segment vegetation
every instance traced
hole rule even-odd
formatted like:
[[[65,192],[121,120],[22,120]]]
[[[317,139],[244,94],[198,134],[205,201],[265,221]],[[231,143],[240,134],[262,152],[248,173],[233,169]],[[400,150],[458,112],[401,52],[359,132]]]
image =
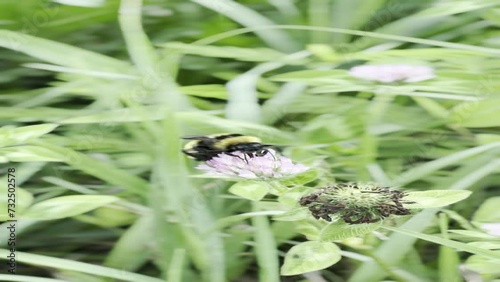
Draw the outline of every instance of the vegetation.
[[[0,83],[0,154],[3,188],[16,181],[15,208],[9,207],[10,190],[1,188],[0,259],[6,264],[14,246],[16,255],[15,273],[1,272],[0,281],[208,281],[277,281],[500,281],[500,233],[500,133],[500,0],[431,1],[377,0],[238,1],[228,0],[51,0],[3,0],[0,6]],[[277,150],[266,162],[285,162],[281,155],[310,169],[285,178],[224,176],[202,173],[181,151],[185,136],[224,132],[257,136]],[[372,210],[350,195],[333,195],[323,187],[359,187],[359,196],[386,193]],[[367,74],[357,74],[356,66],[375,66]],[[15,247],[8,228],[15,218]],[[241,165],[251,165],[257,157]]]

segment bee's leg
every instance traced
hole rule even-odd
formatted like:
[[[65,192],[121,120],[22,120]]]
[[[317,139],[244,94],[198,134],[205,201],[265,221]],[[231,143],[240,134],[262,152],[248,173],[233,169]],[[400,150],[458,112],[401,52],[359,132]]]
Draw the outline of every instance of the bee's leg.
[[[246,156],[244,153],[244,158],[242,158],[239,156],[231,153],[231,152],[227,152],[224,154],[239,158],[240,159],[246,162],[247,163],[248,163],[248,159],[247,161]]]
[[[247,156],[248,158],[252,158],[255,156],[250,152],[244,154],[245,158],[245,160],[248,164],[248,161]]]
[[[270,151],[266,149],[267,152],[272,155],[273,158],[276,162],[278,159],[275,154],[271,153]]]
[[[274,160],[277,160],[275,155],[271,153],[268,149],[264,149],[260,150],[261,151],[255,153],[255,156],[264,156],[270,153]]]
[[[249,163],[248,158],[249,156],[251,159],[252,155],[251,157],[250,153],[246,152],[243,152],[243,158],[239,157],[241,159],[246,163],[248,164]]]
[[[260,150],[254,153],[254,157],[255,156],[261,157],[264,156],[268,153],[270,152],[266,149],[261,149],[263,150]]]
[[[239,157],[241,159],[247,163],[248,165],[249,161],[249,158],[253,158],[254,157],[253,153],[249,152],[243,152],[243,158]]]

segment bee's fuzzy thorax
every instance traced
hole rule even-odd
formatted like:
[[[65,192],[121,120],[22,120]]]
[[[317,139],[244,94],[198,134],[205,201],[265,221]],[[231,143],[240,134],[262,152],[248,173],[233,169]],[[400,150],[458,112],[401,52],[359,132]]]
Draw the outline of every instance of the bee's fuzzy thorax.
[[[251,136],[238,136],[236,137],[230,137],[219,141],[215,143],[214,142],[214,147],[221,149],[225,149],[232,145],[247,143],[261,143],[261,142],[260,138],[255,137]]]

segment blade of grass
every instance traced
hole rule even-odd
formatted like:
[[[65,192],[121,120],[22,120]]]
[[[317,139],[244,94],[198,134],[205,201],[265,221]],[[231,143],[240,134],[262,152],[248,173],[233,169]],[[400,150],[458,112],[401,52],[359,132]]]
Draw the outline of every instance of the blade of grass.
[[[286,114],[286,107],[295,100],[295,98],[301,95],[307,88],[306,84],[298,82],[290,82],[284,84],[273,96],[264,103],[261,109],[262,111],[262,119],[265,124],[272,124],[281,118]]]
[[[455,21],[450,21],[448,16],[429,15],[419,14],[414,14],[390,21],[384,21],[383,18],[389,16],[390,19],[394,13],[388,4],[381,12],[380,14],[373,18],[368,22],[373,31],[385,34],[402,35],[418,38],[427,38],[437,33],[444,32],[455,29],[456,30],[461,30],[461,27],[468,24],[472,21],[477,21],[476,17],[470,14],[454,17]],[[358,39],[351,43],[357,50],[361,50],[383,43],[383,41],[373,38],[366,38]],[[397,10],[402,10],[394,4],[393,9],[397,14]],[[397,47],[396,45],[391,48]],[[382,20],[378,22],[377,20]]]
[[[152,93],[156,94],[156,98],[176,110],[191,109],[192,107],[184,94],[180,93],[170,70],[172,62],[168,56],[161,58],[156,54],[154,48],[142,27],[141,14],[142,16],[142,0],[122,0],[119,11],[119,21],[121,29],[127,45],[127,49],[134,63],[142,74],[144,84],[149,83],[149,85],[144,85],[144,88],[152,89]]]
[[[333,17],[330,15],[331,9],[331,5],[330,1],[318,0],[308,0],[308,14],[309,22],[311,26],[319,26],[330,27],[330,19]],[[330,35],[323,32],[312,32],[309,42],[312,43],[329,43]]]
[[[70,259],[63,259],[40,255],[21,252],[17,252],[17,261],[28,264],[43,267],[48,267],[57,269],[70,270],[91,274],[99,276],[112,278],[120,280],[134,282],[138,281],[149,282],[164,282],[164,280],[143,275],[112,268],[69,260]],[[0,249],[0,255],[1,259],[5,259],[9,253],[9,251],[5,249]]]
[[[483,145],[461,151],[424,164],[409,170],[402,174],[396,179],[394,181],[394,185],[398,186],[402,186],[418,179],[420,179],[445,167],[456,163],[461,161],[465,159],[479,154],[495,148],[500,147],[500,142]]]
[[[122,0],[119,10],[119,21],[125,41],[126,41],[127,47],[132,60],[139,70],[144,74],[150,73],[151,75],[156,74],[155,63],[158,59],[156,55],[153,47],[142,27],[141,15],[142,13],[142,0]]]
[[[257,263],[259,266],[259,281],[264,282],[280,282],[278,254],[276,243],[272,232],[267,217],[263,216],[254,216],[252,219],[252,223],[254,227],[255,241],[255,247],[254,247],[257,259]],[[259,211],[255,203],[253,203],[254,212]]]
[[[186,256],[186,250],[184,249],[175,249],[173,254],[173,258],[171,264],[169,268],[167,281],[172,282],[181,282],[182,280],[182,270],[184,269],[183,265],[185,264]]]
[[[446,48],[474,51],[499,55],[500,51],[499,49],[477,46],[458,43],[448,42],[403,36],[355,30],[338,28],[318,27],[295,25],[272,25],[270,26],[261,26],[237,29],[215,35],[193,42],[195,44],[207,45],[230,37],[259,30],[274,29],[308,30],[313,31],[320,31],[332,33],[336,33],[349,34],[359,36],[364,36],[389,40],[422,44],[433,46],[438,46]]]
[[[100,71],[121,74],[131,70],[130,64],[119,60],[96,53],[61,43],[28,35],[23,33],[5,30],[0,30],[0,46],[6,48],[21,52],[36,58],[58,65],[65,66],[71,68],[92,71]]]
[[[66,148],[55,146],[43,141],[35,141],[31,143],[51,151],[56,154],[60,155],[61,157],[67,164],[83,171],[98,178],[117,186],[122,187],[131,193],[134,193],[143,197],[149,186],[148,182],[123,170],[104,162],[98,160],[76,151]]]
[[[148,246],[153,238],[152,234],[144,231],[153,229],[153,222],[151,214],[147,214],[138,219],[132,226],[128,228],[116,243],[111,251],[107,256],[104,263],[105,266],[130,271],[135,271],[145,263],[147,262],[153,251]]]
[[[494,251],[483,249],[467,244],[435,236],[413,231],[412,230],[395,227],[386,226],[382,226],[382,228],[402,234],[413,237],[444,246],[471,253],[495,259],[500,259],[500,254]]]
[[[368,1],[358,0],[338,0],[333,2],[331,21],[332,22],[331,26],[338,28],[360,29],[365,24],[369,25],[367,21],[371,20],[375,12],[385,4],[386,0],[372,0]],[[340,43],[349,42],[351,37],[346,34],[339,34],[333,37],[333,43]]]
[[[169,270],[175,258],[175,253],[181,246],[185,248],[195,266],[201,271],[203,281],[218,282],[224,281],[225,267],[224,247],[219,232],[213,232],[216,223],[205,199],[198,190],[193,187],[189,180],[184,157],[180,152],[181,144],[180,129],[173,114],[167,112],[162,124],[155,124],[157,134],[153,137],[157,140],[154,154],[155,158],[152,177],[153,186],[151,202],[158,227],[157,234],[157,240],[162,243],[164,256],[168,259],[163,266],[165,273]],[[169,207],[167,211],[177,218],[177,222],[165,222],[165,207]],[[169,239],[176,236],[175,240]]]
[[[261,136],[270,136],[275,140],[279,140],[286,142],[293,140],[292,136],[274,127],[258,124],[234,120],[229,120],[216,116],[211,112],[176,112],[175,117],[183,127],[203,127],[206,132],[221,132],[225,131],[230,132],[240,132],[246,134],[251,134]],[[165,106],[147,106],[143,108],[131,108],[112,110],[102,113],[92,114],[60,120],[59,123],[66,124],[86,124],[108,122],[129,123],[138,122],[143,122],[149,120],[164,120],[163,112],[168,108]]]
[[[56,279],[48,278],[43,278],[31,276],[20,275],[4,274],[0,274],[0,280],[5,282],[10,281],[16,281],[23,282],[27,281],[34,282],[68,282],[65,280]]]
[[[237,2],[231,0],[219,1],[195,0],[191,0],[194,2],[221,14],[242,25],[250,28],[262,26],[267,26],[275,24],[271,20],[251,9]],[[294,40],[284,32],[270,29],[258,29],[253,30],[266,44],[278,50],[286,52],[292,52],[300,49],[299,43]]]
[[[439,249],[438,259],[439,281],[460,281],[461,276],[458,267],[457,267],[460,263],[460,259],[457,251],[452,248],[442,245]],[[448,221],[448,216],[444,213],[440,213],[439,215],[441,234],[442,238],[449,240],[448,232],[447,232],[449,224]]]
[[[241,120],[256,123],[260,123],[261,116],[260,107],[258,103],[258,96],[256,88],[257,81],[260,76],[265,73],[284,66],[287,62],[299,60],[310,56],[312,54],[308,51],[302,51],[279,58],[277,61],[272,61],[261,64],[257,66],[227,83],[227,89],[229,94],[228,101],[226,108],[226,118],[233,120]]]
[[[114,79],[137,80],[139,76],[118,73],[114,73],[101,71],[85,70],[66,67],[48,64],[34,63],[24,64],[23,66],[36,69],[46,70],[54,72],[67,73],[75,74],[79,74],[87,76],[92,76],[100,78]]]

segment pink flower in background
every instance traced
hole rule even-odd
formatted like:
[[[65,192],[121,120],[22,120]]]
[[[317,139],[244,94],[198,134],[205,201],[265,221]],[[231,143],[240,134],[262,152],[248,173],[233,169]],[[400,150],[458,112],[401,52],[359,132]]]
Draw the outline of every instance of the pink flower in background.
[[[486,224],[482,224],[481,227],[483,229],[490,235],[495,236],[500,236],[500,223],[484,223]]]
[[[240,152],[232,152],[231,155],[225,154],[221,154],[209,160],[204,164],[199,165],[195,168],[202,170],[206,173],[219,176],[235,177],[251,179],[268,178],[280,178],[289,177],[306,171],[310,168],[300,164],[295,164],[289,159],[285,157],[276,155],[274,150],[269,150],[269,152],[262,156],[255,156],[250,157]]]
[[[433,68],[427,66],[405,65],[396,65],[386,64],[384,65],[362,65],[351,68],[348,73],[352,76],[361,79],[386,83],[399,82],[418,82],[434,78],[435,76]]]

